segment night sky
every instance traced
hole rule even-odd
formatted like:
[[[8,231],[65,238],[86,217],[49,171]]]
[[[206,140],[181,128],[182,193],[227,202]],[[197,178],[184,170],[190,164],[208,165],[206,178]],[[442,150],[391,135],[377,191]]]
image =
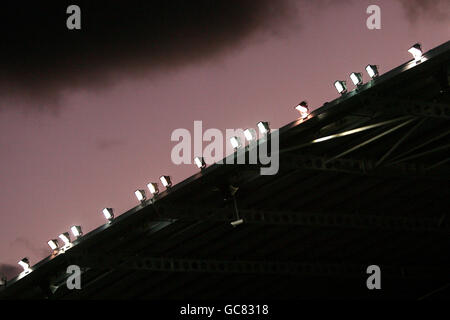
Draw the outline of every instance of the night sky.
[[[300,100],[307,100],[313,109],[339,96],[332,85],[335,80],[347,80],[351,89],[349,72],[363,72],[366,64],[378,64],[381,74],[411,59],[407,49],[419,41],[425,51],[450,40],[450,1],[383,0],[257,1],[248,0],[236,1],[180,1],[66,2],[2,6],[0,21],[1,44],[0,57],[0,271],[11,277],[18,273],[17,261],[27,255],[33,264],[50,254],[47,241],[68,230],[71,225],[81,225],[85,234],[106,222],[100,210],[105,207],[114,207],[118,216],[138,203],[133,192],[164,174],[171,175],[175,184],[198,171],[194,165],[174,165],[171,160],[171,150],[176,143],[171,141],[171,132],[184,127],[192,132],[194,120],[203,120],[203,130],[254,127],[259,120],[269,121],[272,128],[278,128],[299,117],[294,108]],[[68,4],[78,4],[81,8],[81,30],[68,31],[66,25]],[[372,4],[381,6],[381,30],[368,30],[366,8]]]

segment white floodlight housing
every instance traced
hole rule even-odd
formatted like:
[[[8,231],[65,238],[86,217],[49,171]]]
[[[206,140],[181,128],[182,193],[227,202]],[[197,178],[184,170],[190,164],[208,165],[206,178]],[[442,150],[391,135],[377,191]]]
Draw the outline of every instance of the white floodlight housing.
[[[147,186],[151,194],[156,195],[160,192],[159,191],[158,184],[156,183],[150,183],[148,184],[147,185]]]
[[[244,135],[246,139],[246,140],[250,142],[251,141],[256,140],[256,131],[252,128],[248,128],[244,130]]]
[[[111,208],[104,208],[102,212],[103,212],[104,215],[107,220],[112,221],[114,218],[113,209]]]
[[[378,67],[375,65],[367,65],[366,68],[365,68],[368,74],[372,79],[375,78],[379,76]]]
[[[17,263],[25,270],[23,271],[29,271],[30,269],[30,264],[29,259],[25,257],[26,258],[24,258]]]
[[[50,240],[47,242],[50,248],[55,251],[56,250],[58,250],[59,246],[58,241],[57,239],[54,239]]]
[[[82,236],[83,235],[82,231],[81,226],[72,226],[70,230],[71,230],[72,234],[77,238]]]
[[[199,169],[204,169],[206,166],[206,162],[205,162],[203,157],[196,157],[195,156],[194,161],[196,165]]]
[[[235,227],[241,224],[243,224],[244,220],[243,222],[243,219],[239,219],[230,223],[233,227]]]
[[[139,189],[140,190],[136,190],[135,193],[136,198],[141,202],[145,201],[146,199],[146,197],[145,190]]]
[[[340,94],[345,94],[347,91],[346,81],[336,81],[334,84],[335,87]]]
[[[354,85],[357,86],[357,87],[362,85],[363,83],[362,74],[360,73],[356,73],[354,72],[350,74],[350,77]]]
[[[261,134],[264,134],[262,135],[269,133],[270,131],[269,123],[267,122],[265,122],[261,121],[257,123],[257,126]]]
[[[170,176],[161,176],[160,179],[161,182],[165,188],[169,188],[173,185],[172,184]]]
[[[70,236],[68,232],[65,232],[61,234],[60,233],[59,237],[64,243],[65,245],[69,245],[70,243]]]
[[[242,145],[239,137],[238,137],[235,136],[230,138],[230,142],[233,148],[236,149],[240,148]]]
[[[420,44],[418,43],[417,43],[411,47],[408,51],[408,52],[412,54],[416,62],[420,62],[422,58],[422,49]]]
[[[298,111],[299,111],[301,118],[303,119],[307,117],[308,117],[309,113],[308,103],[306,101],[302,101],[297,105],[295,109]]]

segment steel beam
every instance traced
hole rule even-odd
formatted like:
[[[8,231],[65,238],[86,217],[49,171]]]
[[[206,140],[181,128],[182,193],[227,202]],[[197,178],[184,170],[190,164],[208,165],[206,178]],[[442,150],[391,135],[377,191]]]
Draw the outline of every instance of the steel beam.
[[[425,232],[442,232],[446,233],[450,231],[450,223],[447,219],[437,218],[402,217],[394,216],[381,216],[358,214],[324,213],[310,213],[304,212],[253,210],[239,209],[240,216],[246,224],[292,225],[311,227],[327,227],[369,229],[398,230]],[[206,221],[212,221],[228,223],[234,219],[234,212],[232,208],[212,208],[165,205],[161,205],[158,210],[162,213],[160,218],[165,218],[181,220]]]
[[[390,97],[371,96],[363,100],[366,105],[374,105],[377,109],[384,108],[391,110],[399,110],[405,114],[410,115],[417,117],[435,118],[444,119],[450,119],[450,105],[442,103],[438,103],[416,99],[405,99]]]
[[[430,167],[425,164],[399,162],[394,164],[385,164],[381,166],[376,166],[377,161],[373,159],[364,159],[342,158],[335,159],[331,158],[305,155],[285,155],[280,161],[280,167],[293,169],[327,171],[339,172],[358,175],[362,175],[388,177],[401,177],[413,179],[420,177],[425,178],[430,178],[440,180],[448,180],[450,176],[450,167],[442,166]]]
[[[217,274],[262,274],[312,276],[335,276],[355,278],[367,275],[366,270],[369,265],[355,264],[331,263],[308,263],[269,261],[231,260],[187,259],[172,258],[166,257],[129,257],[126,263],[121,263],[117,264],[117,258],[110,255],[100,256],[97,255],[93,256],[79,255],[74,261],[80,265],[88,265],[93,268],[97,267],[102,269],[107,268],[118,270],[164,272],[212,273]],[[384,277],[407,278],[437,278],[448,274],[448,267],[420,267],[380,265]]]
[[[327,161],[331,161],[342,157],[371,143],[405,126],[414,121],[416,120],[414,119],[410,119],[377,135],[345,151],[340,153],[329,160]]]

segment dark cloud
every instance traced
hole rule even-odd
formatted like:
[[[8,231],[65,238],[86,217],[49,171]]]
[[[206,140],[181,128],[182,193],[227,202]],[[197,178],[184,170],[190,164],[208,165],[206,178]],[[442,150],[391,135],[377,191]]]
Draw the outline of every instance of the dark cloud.
[[[32,254],[40,258],[41,258],[45,257],[49,255],[48,249],[45,247],[38,247],[34,245],[31,241],[27,239],[22,237],[17,237],[14,241],[10,243],[10,247],[15,250],[15,249],[19,250],[23,250],[24,253],[28,254]]]
[[[98,0],[94,1],[59,1],[10,2],[2,5],[0,12],[0,40],[2,44],[0,52],[0,111],[6,108],[29,107],[25,110],[50,110],[57,114],[62,95],[67,91],[75,89],[98,90],[112,85],[121,78],[151,76],[223,55],[247,43],[256,35],[281,34],[291,29],[293,23],[298,24],[298,9],[310,0],[157,0],[149,1],[139,0],[117,1]],[[440,18],[448,15],[442,8],[448,0],[399,0],[411,22],[419,17]],[[70,32],[66,27],[67,7],[74,3],[81,7],[82,30]],[[312,2],[314,10],[323,10],[331,6],[335,9],[336,5],[351,4],[351,0],[317,0]]]
[[[62,1],[54,2],[36,1],[4,6],[0,13],[0,31],[2,46],[0,53],[0,109],[14,105],[31,105],[35,109],[42,109],[51,106],[56,106],[65,90],[75,88],[98,89],[109,86],[122,76],[136,76],[168,70],[208,59],[235,48],[251,35],[260,32],[280,32],[294,14],[295,6],[290,0],[195,0],[115,1],[96,0],[92,1],[75,1],[81,8],[82,30],[70,31],[66,28],[67,7],[75,2]]]
[[[0,277],[4,275],[7,279],[11,279],[16,276],[20,273],[22,269],[17,265],[3,264],[0,263]]]
[[[123,146],[125,143],[126,142],[120,139],[115,139],[103,138],[105,139],[100,139],[96,141],[96,148],[101,151],[105,151],[121,146]]]
[[[449,12],[450,6],[448,0],[398,0],[401,4],[405,11],[406,16],[410,22],[414,22],[418,19],[424,18],[425,19],[431,19],[444,20],[449,18]]]

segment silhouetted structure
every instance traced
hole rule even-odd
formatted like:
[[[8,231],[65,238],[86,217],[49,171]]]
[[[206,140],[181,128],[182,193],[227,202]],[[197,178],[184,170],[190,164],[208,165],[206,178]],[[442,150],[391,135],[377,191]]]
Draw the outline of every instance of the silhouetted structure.
[[[309,120],[295,121],[280,129],[280,172],[273,176],[261,176],[258,165],[213,165],[159,195],[154,203],[148,200],[74,242],[74,246],[64,254],[48,258],[33,266],[33,271],[21,279],[13,279],[0,293],[0,298],[96,299],[105,298],[190,298],[309,298],[320,297],[393,298],[449,297],[450,243],[450,221],[448,215],[450,192],[450,104],[450,42],[425,53],[422,63],[409,62],[371,81],[312,112]],[[65,284],[66,269],[72,263],[82,267],[82,290],[68,290]],[[381,266],[382,290],[368,290],[366,286],[366,268],[373,264]],[[230,223],[236,219],[236,208],[243,223],[233,228]]]

